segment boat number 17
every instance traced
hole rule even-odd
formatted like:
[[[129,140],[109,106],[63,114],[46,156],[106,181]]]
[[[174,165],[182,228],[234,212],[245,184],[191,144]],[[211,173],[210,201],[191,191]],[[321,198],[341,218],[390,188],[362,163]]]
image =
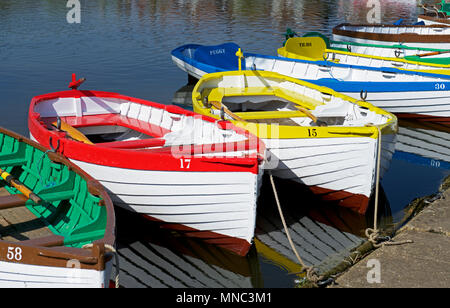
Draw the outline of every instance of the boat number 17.
[[[7,256],[6,256],[8,260],[13,260],[20,261],[22,258],[22,249],[19,247],[8,247],[7,254]]]
[[[180,159],[180,168],[183,169],[188,169],[190,168],[191,160],[192,159]]]
[[[436,83],[435,86],[435,90],[445,90],[446,86],[444,83]]]

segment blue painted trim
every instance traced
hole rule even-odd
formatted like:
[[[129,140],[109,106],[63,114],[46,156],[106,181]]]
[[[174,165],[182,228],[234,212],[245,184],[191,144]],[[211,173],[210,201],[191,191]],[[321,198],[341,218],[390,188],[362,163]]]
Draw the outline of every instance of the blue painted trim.
[[[449,170],[450,168],[450,163],[445,161],[429,158],[424,157],[419,155],[401,151],[396,151],[393,156],[394,160],[395,159],[406,161],[414,164],[426,166],[435,168],[440,169],[444,169]]]
[[[385,67],[381,68],[340,64],[327,61],[315,61],[294,59],[249,53],[245,53],[244,57],[256,57],[275,60],[281,60],[326,66],[346,68],[351,67],[356,69],[360,69],[384,72],[411,75],[417,75],[435,78],[446,79],[449,81],[415,82],[368,82],[346,81],[341,81],[331,78],[325,78],[317,80],[313,80],[305,79],[305,81],[322,86],[327,87],[339,92],[352,93],[358,93],[362,90],[370,92],[400,92],[443,91],[450,90],[450,76],[444,75],[418,72],[414,72]],[[222,72],[227,70],[222,68],[201,63],[183,55],[184,49],[195,49],[203,45],[193,44],[188,44],[174,49],[170,54],[192,66],[207,73]]]

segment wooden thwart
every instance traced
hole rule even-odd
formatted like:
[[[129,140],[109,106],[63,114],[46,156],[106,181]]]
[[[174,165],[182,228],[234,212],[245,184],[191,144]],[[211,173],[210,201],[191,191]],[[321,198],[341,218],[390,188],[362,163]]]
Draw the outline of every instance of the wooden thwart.
[[[0,196],[0,210],[8,209],[18,207],[25,206],[27,201],[27,197],[23,195],[16,194],[14,195],[4,196]]]

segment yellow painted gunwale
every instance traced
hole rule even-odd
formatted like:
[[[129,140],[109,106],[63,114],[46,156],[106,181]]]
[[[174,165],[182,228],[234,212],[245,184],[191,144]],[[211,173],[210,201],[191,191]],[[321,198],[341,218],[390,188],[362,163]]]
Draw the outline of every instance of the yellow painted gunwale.
[[[320,86],[273,72],[265,71],[232,71],[213,73],[204,75],[196,85],[192,93],[193,107],[194,111],[200,114],[220,119],[220,117],[211,113],[211,109],[207,107],[203,103],[204,97],[209,95],[211,91],[206,90],[201,93],[199,91],[200,86],[209,81],[226,76],[237,76],[241,74],[248,76],[259,76],[265,78],[280,79],[318,90],[325,95],[331,95],[353,103],[366,108],[373,112],[387,116],[389,120],[384,125],[357,127],[350,127],[328,126],[323,127],[315,126],[293,126],[246,122],[230,120],[235,125],[245,129],[263,139],[286,139],[309,138],[331,138],[354,137],[369,137],[374,139],[378,139],[378,127],[381,131],[382,135],[393,134],[397,133],[398,128],[396,116],[367,102],[358,100],[334,91],[326,87]],[[235,114],[244,120],[281,118],[302,117],[307,116],[299,111],[268,111],[266,112],[236,112]],[[243,90],[241,95],[248,96],[254,96],[256,93]],[[300,101],[293,99],[294,103],[304,108]],[[278,96],[278,91],[272,91],[273,95]],[[262,91],[263,95],[268,95],[268,91]],[[238,95],[238,91],[236,87],[233,91]],[[309,109],[306,105],[306,109],[313,110],[315,109]],[[285,96],[284,99],[290,99]]]
[[[336,54],[353,56],[376,59],[381,60],[392,62],[403,63],[423,66],[434,67],[437,69],[421,70],[414,70],[406,69],[399,67],[394,67],[401,70],[414,71],[428,73],[450,75],[450,65],[446,65],[433,63],[427,63],[415,61],[408,60],[401,58],[394,58],[375,56],[342,51],[330,49],[325,49],[324,55],[326,52],[329,58],[329,54]],[[295,59],[313,61],[325,61],[324,57],[318,58],[311,58],[298,55],[298,54],[286,51],[285,47],[280,47],[277,51],[280,56],[288,58]],[[338,59],[335,60],[327,59],[327,61],[339,63]]]

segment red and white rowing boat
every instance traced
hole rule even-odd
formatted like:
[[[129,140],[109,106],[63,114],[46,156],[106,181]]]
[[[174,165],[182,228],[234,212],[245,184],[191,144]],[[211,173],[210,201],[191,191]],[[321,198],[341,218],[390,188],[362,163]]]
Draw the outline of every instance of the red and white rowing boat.
[[[111,194],[114,204],[142,214],[151,219],[161,221],[163,226],[184,231],[189,235],[203,238],[207,242],[216,244],[242,255],[246,254],[252,242],[255,228],[256,204],[262,176],[262,165],[266,149],[258,138],[226,121],[220,121],[185,110],[176,106],[164,105],[111,92],[81,91],[77,89],[79,85],[73,75],[72,90],[47,94],[33,97],[29,111],[29,128],[31,137],[48,148],[56,149],[103,184]]]

